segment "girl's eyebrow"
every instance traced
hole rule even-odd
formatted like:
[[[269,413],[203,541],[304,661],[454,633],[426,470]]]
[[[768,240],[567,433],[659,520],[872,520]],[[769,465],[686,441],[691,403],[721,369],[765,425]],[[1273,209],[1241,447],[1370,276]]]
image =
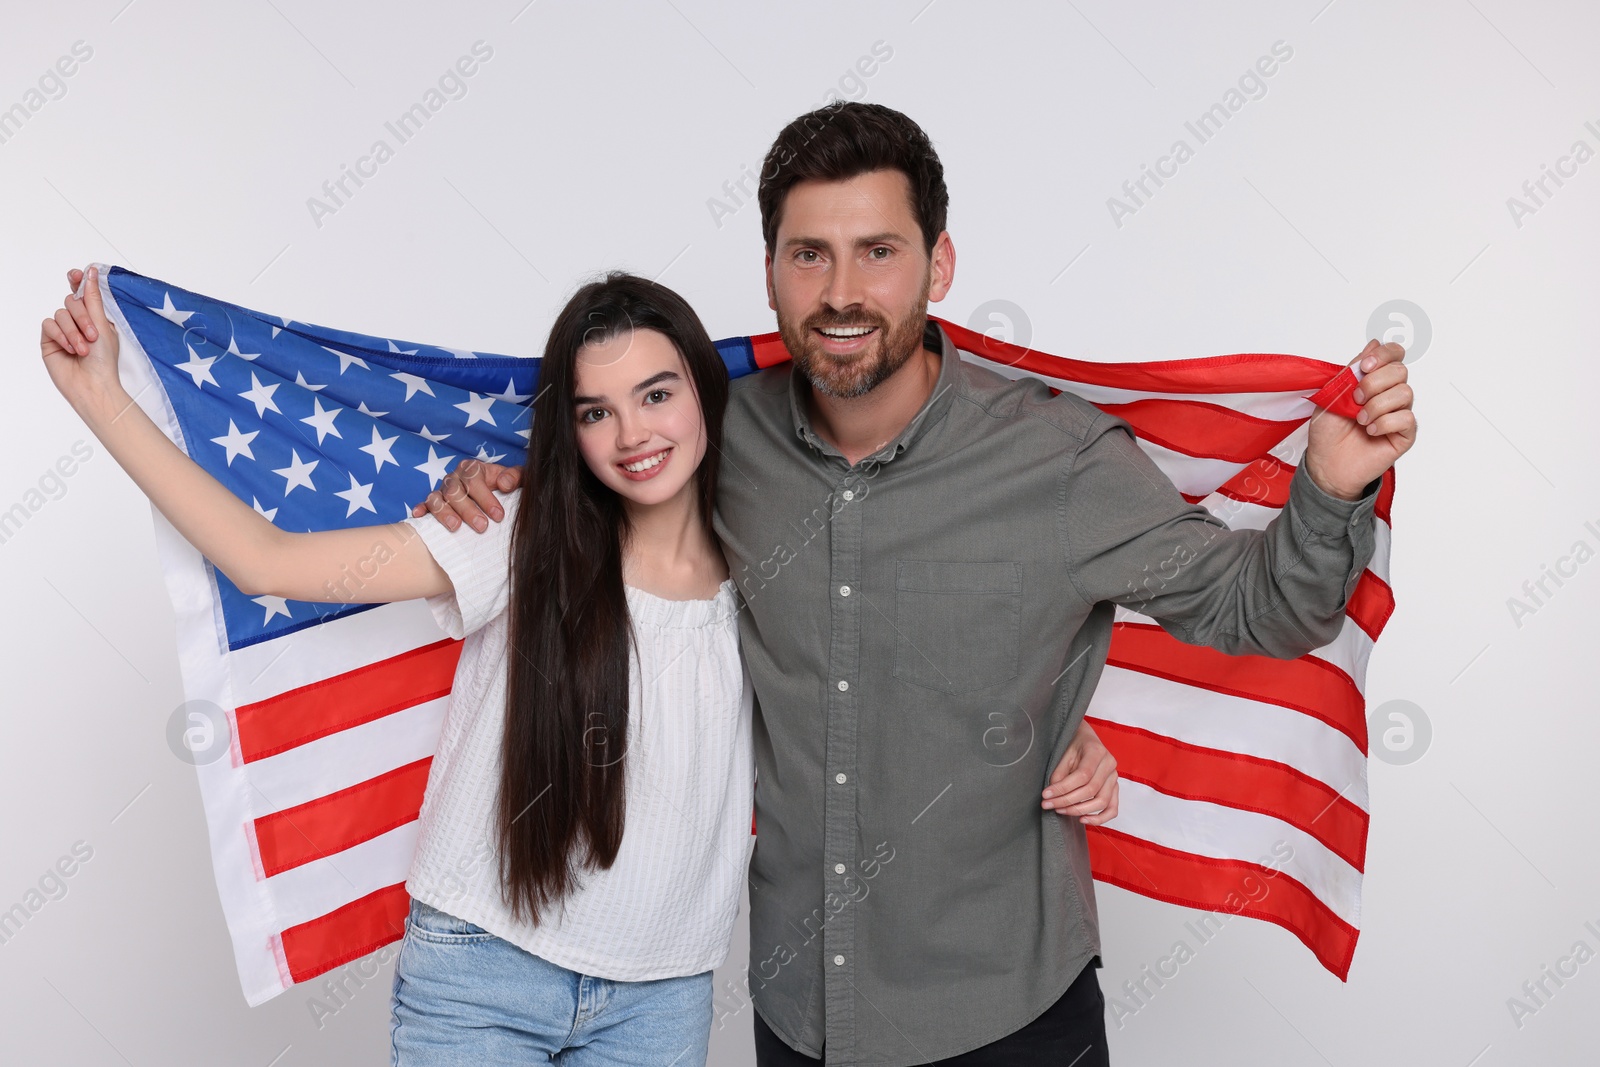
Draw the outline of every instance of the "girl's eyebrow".
[[[651,376],[633,387],[630,395],[637,395],[662,382],[669,381],[682,381],[681,377],[673,370],[663,370]],[[586,404],[602,404],[606,402],[605,397],[579,396],[574,396],[574,406]]]
[[[653,386],[666,381],[681,381],[680,376],[673,370],[662,370],[634,386],[631,391],[632,395],[637,395],[648,390]]]

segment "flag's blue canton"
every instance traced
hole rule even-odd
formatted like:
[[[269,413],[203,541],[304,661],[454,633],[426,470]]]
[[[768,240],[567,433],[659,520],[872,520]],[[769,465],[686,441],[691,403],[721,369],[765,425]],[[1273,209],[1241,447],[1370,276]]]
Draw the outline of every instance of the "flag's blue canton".
[[[525,458],[539,360],[402,342],[284,320],[187,291],[114,266],[108,284],[170,399],[190,457],[280,528],[297,532],[400,522],[462,458],[472,457],[520,465]],[[370,607],[358,604],[304,602],[246,595],[214,567],[229,648],[239,648]],[[747,337],[716,343],[734,378],[756,370]]]

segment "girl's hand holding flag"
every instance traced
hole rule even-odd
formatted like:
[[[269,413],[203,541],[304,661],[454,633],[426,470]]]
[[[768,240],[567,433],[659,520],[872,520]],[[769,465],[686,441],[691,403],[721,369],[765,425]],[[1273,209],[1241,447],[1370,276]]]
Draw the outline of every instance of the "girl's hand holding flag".
[[[82,290],[69,295],[53,317],[42,322],[41,353],[52,381],[100,441],[180,534],[248,595],[269,595],[308,601],[324,600],[329,583],[359,564],[371,548],[370,526],[303,533],[283,531],[233,494],[168,439],[123,387],[118,376],[118,333],[105,311],[97,268],[91,265],[86,272],[69,271],[68,281]],[[398,545],[390,559],[362,584],[364,601],[386,603],[450,592],[450,579],[421,542],[397,531],[389,540]]]

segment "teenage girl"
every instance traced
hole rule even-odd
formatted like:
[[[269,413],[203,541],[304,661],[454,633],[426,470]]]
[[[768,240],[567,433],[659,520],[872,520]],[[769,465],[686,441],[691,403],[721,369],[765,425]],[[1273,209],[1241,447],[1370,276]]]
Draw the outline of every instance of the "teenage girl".
[[[51,379],[111,454],[181,534],[247,594],[316,601],[328,583],[370,557],[375,536],[399,547],[362,589],[366,603],[425,598],[446,632],[465,641],[421,813],[419,847],[406,884],[412,903],[393,984],[392,1037],[396,1065],[522,1063],[684,1065],[705,1063],[712,1009],[711,972],[727,955],[751,846],[751,698],[738,647],[734,587],[710,526],[728,374],[701,322],[683,299],[662,285],[618,272],[582,287],[559,314],[544,352],[523,488],[495,495],[506,521],[452,533],[428,515],[387,526],[295,534],[277,528],[185,456],[128,397],[117,376],[118,336],[104,313],[96,270],[90,267],[82,291],[42,325],[41,351]]]

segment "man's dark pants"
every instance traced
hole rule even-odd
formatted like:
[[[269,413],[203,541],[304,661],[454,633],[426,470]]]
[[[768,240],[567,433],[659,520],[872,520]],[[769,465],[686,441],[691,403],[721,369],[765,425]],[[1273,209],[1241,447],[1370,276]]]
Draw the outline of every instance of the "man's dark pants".
[[[1044,1067],[1109,1067],[1109,1058],[1104,1019],[1105,1002],[1095,974],[1100,962],[1096,956],[1058,1000],[1045,1013],[1022,1028],[991,1043],[951,1058],[938,1061],[935,1067]],[[757,1067],[815,1067],[820,1062],[786,1046],[756,1013],[754,1021]]]

